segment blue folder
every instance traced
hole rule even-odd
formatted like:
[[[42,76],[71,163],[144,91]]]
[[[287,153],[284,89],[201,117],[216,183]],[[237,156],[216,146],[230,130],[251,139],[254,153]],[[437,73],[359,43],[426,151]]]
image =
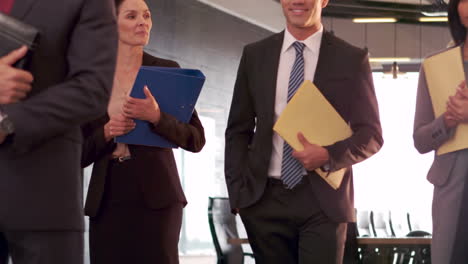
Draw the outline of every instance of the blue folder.
[[[143,89],[146,84],[159,105],[161,111],[170,114],[180,121],[186,123],[190,121],[195,105],[200,93],[205,80],[205,77],[201,71],[192,69],[168,68],[164,67],[142,66],[139,71],[133,87],[130,96],[136,98],[145,98]],[[135,129],[123,136],[116,137],[115,141],[121,143],[169,148],[177,148],[177,145],[152,131],[149,122],[135,119],[136,125]]]

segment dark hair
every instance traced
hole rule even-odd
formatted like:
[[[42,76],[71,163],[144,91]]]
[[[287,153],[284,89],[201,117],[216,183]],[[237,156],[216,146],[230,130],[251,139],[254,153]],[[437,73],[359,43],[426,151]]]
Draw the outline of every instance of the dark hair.
[[[119,9],[121,5],[124,1],[125,0],[114,0],[115,2],[115,6],[118,14]]]
[[[458,7],[460,0],[450,0],[448,8],[448,12],[449,26],[452,37],[456,45],[460,45],[461,44],[465,41],[466,37],[467,31],[466,27],[461,23],[460,17],[458,11]]]

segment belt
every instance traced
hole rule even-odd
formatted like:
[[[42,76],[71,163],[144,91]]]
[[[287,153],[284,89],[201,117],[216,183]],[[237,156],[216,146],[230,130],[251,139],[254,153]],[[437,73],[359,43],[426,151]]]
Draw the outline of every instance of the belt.
[[[267,185],[272,186],[281,186],[286,189],[287,189],[287,187],[283,182],[281,179],[274,178],[270,177],[267,177]],[[301,180],[292,190],[294,190],[296,187],[301,185],[305,183],[306,181],[305,177],[307,176],[305,175],[304,175]]]
[[[133,157],[129,156],[124,156],[126,157],[111,157],[111,159],[109,159],[113,162],[118,162],[122,163],[123,162],[131,159]]]
[[[270,177],[268,177],[267,179],[268,184],[273,185],[284,185],[283,181],[279,179]]]

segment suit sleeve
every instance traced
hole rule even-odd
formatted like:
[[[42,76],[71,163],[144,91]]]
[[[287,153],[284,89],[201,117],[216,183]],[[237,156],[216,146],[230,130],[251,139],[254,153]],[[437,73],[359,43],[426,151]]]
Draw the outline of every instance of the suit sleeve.
[[[19,103],[4,106],[4,110],[11,119],[15,127],[15,132],[12,143],[14,150],[18,152],[26,152],[43,142],[67,132],[74,128],[79,127],[86,122],[97,118],[105,113],[113,80],[115,66],[117,43],[117,31],[115,19],[113,2],[109,0],[83,0],[80,16],[70,34],[69,43],[67,54],[68,73],[64,81],[54,86],[49,87],[39,94]],[[58,54],[51,54],[58,57]]]
[[[240,62],[234,89],[227,126],[225,133],[225,176],[230,200],[231,208],[237,208],[240,190],[243,184],[242,175],[242,170],[247,167],[247,158],[250,143],[254,134],[255,122],[256,117],[253,104],[248,85],[247,54],[247,48],[245,48]]]
[[[193,112],[190,122],[188,124],[181,122],[171,115],[163,112],[161,112],[161,116],[160,120],[157,124],[152,126],[152,130],[156,133],[162,136],[186,150],[193,152],[197,152],[201,151],[205,143],[204,129],[199,119],[196,111]]]
[[[455,129],[447,129],[445,125],[443,115],[436,118],[434,113],[428,89],[424,70],[421,68],[419,77],[415,116],[413,138],[415,148],[421,153],[426,153],[437,149],[445,142],[453,136]]]
[[[114,151],[116,144],[113,140],[106,142],[104,135],[104,125],[108,122],[109,118],[108,119],[107,115],[88,123],[82,126],[83,141],[82,150],[82,158],[81,163],[82,169],[90,165],[103,157],[108,154],[110,154]]]
[[[346,88],[353,90],[349,94],[347,109],[347,119],[353,132],[352,136],[347,139],[325,147],[328,150],[330,158],[329,162],[331,171],[352,166],[352,165],[362,161],[376,153],[380,149],[383,144],[382,131],[379,118],[378,105],[374,89],[372,75],[367,55],[359,56],[355,70],[351,69],[354,73],[352,80]]]
[[[204,129],[195,109],[188,124],[179,121],[173,116],[165,112],[161,111],[160,121],[156,124],[152,124],[152,131],[157,134],[176,144],[178,146],[188,151],[195,152],[200,152],[205,144],[205,140]],[[168,60],[161,60],[160,58],[158,63],[154,62],[147,64],[149,65],[162,66],[167,67],[180,68],[180,66],[177,62]]]

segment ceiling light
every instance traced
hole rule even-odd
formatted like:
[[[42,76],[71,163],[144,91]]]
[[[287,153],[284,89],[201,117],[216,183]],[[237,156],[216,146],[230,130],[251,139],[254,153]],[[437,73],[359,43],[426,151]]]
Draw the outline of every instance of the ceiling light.
[[[401,72],[399,69],[398,63],[395,61],[393,63],[389,72],[384,72],[383,76],[384,80],[386,78],[398,79],[398,77],[401,77],[406,75],[406,73],[405,72]]]
[[[448,12],[420,12],[425,16],[433,17],[442,16],[448,16]]]
[[[355,23],[393,23],[397,22],[397,19],[395,18],[387,17],[383,17],[381,18],[354,18],[352,21]]]
[[[448,17],[420,17],[419,20],[419,22],[446,22],[448,21]]]

